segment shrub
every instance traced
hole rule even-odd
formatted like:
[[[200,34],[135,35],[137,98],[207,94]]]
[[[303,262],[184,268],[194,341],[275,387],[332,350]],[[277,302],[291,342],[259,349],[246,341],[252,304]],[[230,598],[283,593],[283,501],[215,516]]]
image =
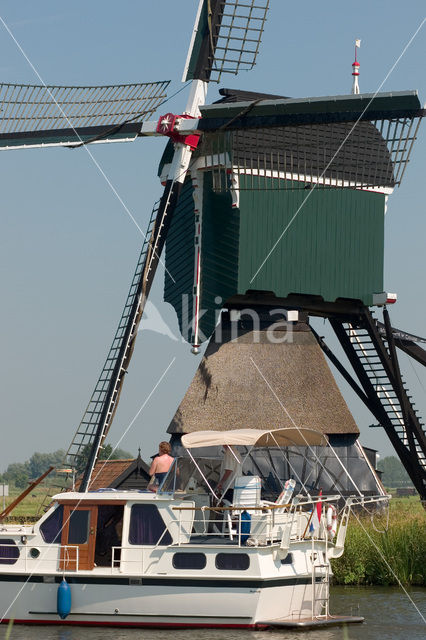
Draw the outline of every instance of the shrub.
[[[399,580],[404,585],[426,586],[426,568],[424,560],[426,556],[426,525],[424,512],[414,506],[419,501],[415,498],[411,500],[394,500],[391,506],[388,528],[382,532],[377,524],[372,522],[369,516],[353,514],[348,529],[344,553],[342,557],[332,562],[335,583],[349,585],[397,585]]]

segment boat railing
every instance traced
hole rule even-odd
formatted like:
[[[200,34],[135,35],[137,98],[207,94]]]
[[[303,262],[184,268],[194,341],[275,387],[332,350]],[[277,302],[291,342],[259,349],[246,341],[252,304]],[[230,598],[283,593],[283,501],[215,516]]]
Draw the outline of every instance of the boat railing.
[[[69,571],[78,571],[80,567],[79,568],[80,554],[80,549],[78,545],[61,545],[59,548],[59,569]]]
[[[289,544],[313,539],[330,545],[335,540],[336,545],[343,545],[350,511],[353,506],[362,506],[388,500],[390,496],[351,496],[344,498],[342,504],[342,496],[338,495],[307,497],[298,495],[288,504],[277,504],[273,502],[261,501],[257,505],[251,506],[234,504],[209,507],[185,506],[173,507],[179,532],[177,544],[181,545],[190,543],[233,544],[240,546],[263,546],[279,542],[282,548],[286,548]],[[320,518],[316,520],[315,511],[320,507]],[[188,531],[192,526],[192,533],[188,541]],[[336,536],[336,532],[341,529],[341,534]]]
[[[193,527],[191,537],[189,542],[195,544],[199,543],[226,544],[232,543],[239,546],[264,546],[272,543],[283,542],[284,538],[289,541],[301,541],[313,536],[319,540],[327,538],[327,534],[325,514],[327,506],[338,501],[341,496],[329,496],[322,498],[304,498],[300,497],[287,504],[278,504],[271,502],[261,501],[258,505],[250,506],[233,504],[229,506],[205,507],[185,506],[173,507],[176,517],[179,533],[177,544],[188,544],[187,530],[191,522]],[[310,518],[320,499],[322,514],[320,527],[313,532],[309,531]],[[194,512],[201,513],[201,518],[194,517]]]
[[[145,556],[146,550],[143,548],[137,548],[133,546],[112,546],[111,573],[118,573],[116,572],[140,575],[144,575],[146,568],[146,560]],[[152,553],[152,547],[147,550]]]

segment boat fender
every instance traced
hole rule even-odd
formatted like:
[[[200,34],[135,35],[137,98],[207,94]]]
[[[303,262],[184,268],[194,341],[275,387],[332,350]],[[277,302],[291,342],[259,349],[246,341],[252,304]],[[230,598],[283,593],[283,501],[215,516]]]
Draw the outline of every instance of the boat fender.
[[[337,511],[334,505],[329,505],[327,509],[326,519],[327,521],[327,529],[329,540],[333,540],[336,534],[337,530]]]
[[[248,512],[244,510],[241,514],[241,544],[245,544],[249,538],[250,537],[251,523],[251,516]]]
[[[59,585],[57,593],[57,612],[61,619],[65,619],[69,614],[71,610],[71,587],[67,582],[64,577],[62,581]]]

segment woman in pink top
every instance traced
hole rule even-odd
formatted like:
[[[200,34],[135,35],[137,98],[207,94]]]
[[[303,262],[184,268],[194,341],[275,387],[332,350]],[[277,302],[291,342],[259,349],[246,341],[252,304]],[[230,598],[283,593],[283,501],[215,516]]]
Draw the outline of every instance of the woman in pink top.
[[[174,460],[174,458],[170,455],[171,451],[171,445],[167,442],[164,441],[159,444],[159,452],[152,462],[149,472],[151,479],[148,486],[149,490],[156,492],[159,485],[160,486],[167,474]],[[157,487],[153,484],[157,480]]]

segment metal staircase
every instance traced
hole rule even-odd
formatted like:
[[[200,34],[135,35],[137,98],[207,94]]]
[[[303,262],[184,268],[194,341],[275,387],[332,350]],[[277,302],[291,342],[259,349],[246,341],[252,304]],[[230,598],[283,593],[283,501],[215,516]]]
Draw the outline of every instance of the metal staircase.
[[[365,395],[364,401],[385,430],[422,499],[426,499],[426,432],[404,384],[400,371],[391,327],[387,310],[384,311],[385,336],[379,329],[379,324],[366,306],[362,313],[354,318],[331,318],[330,322],[358,378]]]

